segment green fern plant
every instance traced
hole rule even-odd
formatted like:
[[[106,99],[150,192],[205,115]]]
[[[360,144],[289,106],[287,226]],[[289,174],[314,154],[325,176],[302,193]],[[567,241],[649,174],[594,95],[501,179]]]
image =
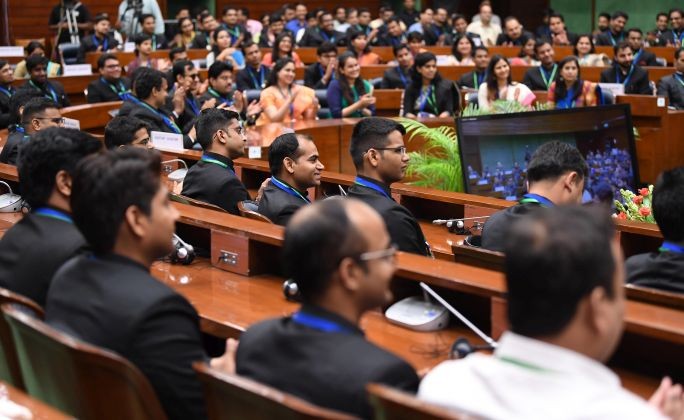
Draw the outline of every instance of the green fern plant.
[[[503,114],[536,111],[542,111],[551,109],[550,103],[542,103],[538,102],[532,107],[524,105],[516,101],[496,100],[490,104],[490,109],[486,110],[481,109],[475,104],[469,104],[462,112],[461,116],[468,117],[493,114]]]

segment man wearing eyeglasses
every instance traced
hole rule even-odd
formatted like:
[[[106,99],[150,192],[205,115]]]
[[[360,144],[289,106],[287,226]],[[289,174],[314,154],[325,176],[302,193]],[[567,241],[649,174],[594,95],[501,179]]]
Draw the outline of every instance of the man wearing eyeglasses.
[[[381,118],[364,118],[354,128],[351,140],[350,151],[357,173],[354,185],[349,188],[348,196],[365,202],[378,212],[383,218],[393,242],[398,246],[399,250],[424,255],[431,254],[422,231],[415,218],[405,207],[395,202],[391,195],[390,185],[403,179],[410,160],[403,139],[406,132],[402,125],[392,120]]]
[[[50,127],[54,127],[63,126],[64,120],[54,102],[46,98],[40,97],[29,100],[24,107],[21,123],[22,131],[18,131],[9,136],[5,145],[0,153],[0,163],[16,165],[19,158],[19,152],[22,145],[29,141],[31,136]]]
[[[237,204],[241,201],[250,200],[250,196],[245,187],[236,175],[234,170],[233,159],[243,156],[246,143],[244,128],[240,125],[239,116],[236,112],[212,107],[201,112],[196,124],[197,140],[204,151],[200,160],[189,169],[183,183],[182,195],[218,206],[235,215],[239,214]]]
[[[180,109],[179,104],[182,100],[184,106],[182,112],[176,111],[177,122],[184,132],[188,132],[192,126],[194,120],[198,117],[201,110],[214,107],[217,104],[215,99],[206,101],[201,105],[193,93],[198,88],[200,81],[198,70],[190,60],[182,60],[173,64],[172,74],[175,82],[174,86],[170,91],[167,100],[167,107],[172,108],[176,110]],[[181,89],[184,95],[176,93]]]
[[[87,90],[87,103],[96,103],[118,101],[126,100],[130,94],[130,82],[126,77],[122,77],[122,68],[118,59],[114,54],[103,54],[98,59],[97,64],[100,78],[89,83]]]
[[[26,65],[30,78],[20,89],[35,90],[47,98],[53,101],[55,105],[59,108],[70,106],[70,102],[61,83],[54,81],[48,81],[47,68],[49,61],[46,57],[38,55],[31,55],[26,60]]]
[[[371,418],[371,408],[367,400],[365,388],[368,383],[381,383],[409,392],[415,392],[419,381],[414,369],[405,361],[367,341],[358,325],[366,312],[389,304],[393,297],[388,287],[396,268],[395,249],[381,217],[369,206],[357,200],[322,200],[300,209],[286,226],[282,255],[284,274],[296,282],[302,301],[302,307],[291,316],[265,321],[253,326],[242,334],[236,356],[236,373],[284,391],[323,407],[349,413],[360,418]],[[378,317],[377,313],[366,315],[365,320]]]

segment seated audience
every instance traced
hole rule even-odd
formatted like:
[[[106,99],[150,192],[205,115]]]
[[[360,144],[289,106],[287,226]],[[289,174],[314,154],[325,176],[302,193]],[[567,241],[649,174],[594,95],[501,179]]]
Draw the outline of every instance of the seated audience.
[[[466,31],[478,35],[482,41],[482,45],[489,47],[496,45],[496,41],[498,37],[502,32],[500,24],[494,23],[492,20],[492,9],[489,2],[483,2],[479,8],[479,19],[473,18],[473,21],[467,26]]]
[[[371,116],[375,114],[375,106],[376,98],[372,96],[373,90],[372,84],[360,77],[360,67],[356,58],[352,52],[347,51],[341,54],[338,60],[337,74],[335,79],[331,81],[328,87],[327,94],[328,104],[333,118],[356,117],[360,117]]]
[[[668,23],[669,17],[667,13],[663,12],[658,12],[656,16],[656,24],[655,28],[651,31],[647,32],[647,38],[646,40],[649,46],[655,47],[656,46],[665,46],[666,44],[662,38],[665,34],[668,29]]]
[[[672,46],[676,48],[684,47],[684,11],[680,8],[674,8],[669,11],[669,17],[671,25],[671,30],[665,32],[660,39],[660,43],[668,46]]]
[[[443,7],[436,7],[433,20],[429,26],[425,29],[423,34],[427,45],[443,46],[452,45],[453,43],[453,39],[451,35],[451,30],[448,23],[448,11]]]
[[[639,66],[660,66],[656,59],[655,53],[644,50],[643,32],[638,28],[631,28],[625,32],[627,32],[627,42],[632,49],[634,57],[632,62]]]
[[[46,57],[38,55],[32,55],[27,58],[26,65],[30,77],[19,89],[36,91],[54,103],[59,108],[70,106],[70,102],[61,83],[56,81],[48,81],[47,69],[49,62]]]
[[[455,98],[456,90],[452,81],[443,78],[437,70],[436,57],[432,52],[420,53],[415,59],[415,64],[411,70],[412,84],[405,90],[403,110],[406,118],[448,117],[454,115],[454,103],[460,99],[460,95]]]
[[[299,56],[294,50],[294,37],[288,32],[284,32],[277,36],[273,49],[273,52],[266,53],[263,58],[261,64],[271,69],[277,61],[282,58],[290,58],[294,63],[296,67],[303,67],[304,65]]]
[[[489,58],[488,49],[483,46],[477,46],[474,51],[474,60],[475,68],[473,71],[463,74],[457,84],[462,87],[478,90],[480,86],[486,79],[486,71],[489,64]]]
[[[282,14],[283,13],[277,12],[269,16],[269,20],[268,27],[264,27],[259,37],[258,45],[262,48],[274,48],[275,39],[283,32],[284,28],[284,24]],[[244,51],[244,44],[243,49]]]
[[[334,77],[337,64],[337,49],[335,45],[328,42],[324,42],[318,47],[316,52],[317,58],[317,62],[312,64],[307,67],[304,73],[304,85],[313,89],[327,89],[330,82]]]
[[[192,61],[179,61],[173,65],[172,74],[174,81],[173,87],[167,96],[166,105],[166,109],[173,109],[176,117],[176,122],[184,133],[188,133],[192,127],[201,110],[212,107],[213,103],[206,103],[201,105],[194,93],[197,89],[200,82],[198,69],[194,65]]]
[[[214,31],[212,37],[213,43],[210,51],[206,59],[206,65],[211,66],[215,61],[229,62],[235,69],[241,69],[245,67],[245,60],[241,51],[235,47],[231,46],[231,37],[228,29],[221,27]]]
[[[277,137],[269,147],[269,164],[271,175],[268,185],[264,188],[259,203],[258,212],[269,218],[275,224],[285,226],[296,211],[301,207],[310,203],[307,190],[320,184],[321,171],[325,168],[320,161],[317,148],[311,137],[292,133],[286,133]]]
[[[71,192],[71,206],[75,223],[94,252],[70,259],[55,275],[47,297],[46,322],[91,344],[116,352],[139,368],[149,381],[169,419],[207,418],[201,387],[191,363],[208,359],[202,347],[198,313],[186,299],[171,288],[149,274],[151,263],[173,251],[172,240],[178,213],[169,200],[167,191],[160,180],[161,162],[157,153],[135,148],[122,148],[85,158],[75,170]],[[211,360],[211,365],[230,370],[235,344],[231,344],[223,358]]]
[[[183,17],[178,20],[178,26],[181,31],[179,32],[169,46],[180,46],[189,49],[207,49],[208,41],[204,34],[195,30],[195,27],[192,21],[189,17]]]
[[[595,42],[596,37],[601,34],[606,32],[610,30],[610,25],[611,15],[606,12],[600,12],[597,17],[596,28],[592,33]]]
[[[347,33],[348,47],[348,51],[353,52],[356,56],[360,66],[375,65],[380,64],[381,62],[380,56],[372,51],[365,33],[356,30],[352,30]]]
[[[97,61],[97,65],[100,76],[100,78],[89,83],[87,89],[87,103],[96,103],[118,101],[126,100],[130,94],[130,83],[127,77],[122,77],[122,68],[118,59],[114,54],[102,54]]]
[[[499,34],[496,40],[496,46],[523,46],[529,39],[533,39],[534,35],[528,31],[525,31],[519,20],[513,16],[509,16],[504,19],[503,33]]]
[[[592,37],[589,35],[585,34],[578,37],[573,50],[574,55],[578,57],[579,62],[581,66],[585,66],[602,67],[610,65],[611,61],[606,54],[596,52]]]
[[[604,365],[616,349],[622,335],[625,302],[623,257],[614,227],[604,210],[578,207],[563,207],[550,212],[535,212],[513,224],[505,241],[508,324],[510,328],[500,339],[493,355],[472,354],[464,359],[443,362],[427,374],[420,385],[419,398],[480,418],[615,418],[648,419],[681,418],[683,405],[681,385],[673,385],[667,377],[648,403],[623,388],[617,375]]]
[[[576,148],[568,144],[557,141],[552,141],[540,145],[532,155],[527,167],[527,192],[516,206],[509,207],[494,214],[487,219],[482,230],[482,248],[500,252],[504,250],[504,246],[510,227],[514,221],[526,217],[537,208],[553,208],[557,206],[581,203],[585,182],[588,175],[588,166],[581,154]]]
[[[237,90],[244,91],[249,89],[260,90],[265,89],[270,73],[270,69],[266,66],[262,65],[262,55],[259,46],[250,40],[247,40],[242,43],[242,49],[246,62],[245,68],[241,70],[237,73],[236,80]]]
[[[618,83],[624,85],[624,94],[635,94],[652,95],[653,93],[649,83],[649,77],[647,71],[633,62],[633,50],[627,42],[620,42],[614,49],[614,61],[613,65],[602,72],[600,76],[600,83]]]
[[[420,53],[427,52],[426,45],[424,38],[422,33],[416,32],[410,32],[407,36],[406,41],[411,53],[414,57]],[[395,49],[394,45],[392,48]]]
[[[210,107],[215,107],[231,109],[239,113],[242,120],[249,125],[253,125],[262,110],[258,100],[254,99],[251,103],[247,104],[245,95],[239,91],[233,91],[233,70],[231,66],[223,62],[216,62],[208,69],[208,81],[209,85],[207,91],[198,99],[203,108]]]
[[[39,41],[30,41],[25,48],[27,58],[34,55],[45,56],[45,47]],[[14,75],[15,79],[29,78],[29,71],[27,70],[26,59],[19,62],[14,69]],[[54,77],[61,74],[61,68],[60,64],[48,60],[46,68],[47,77]]]
[[[524,84],[513,82],[511,78],[511,69],[506,58],[500,55],[496,55],[491,58],[485,73],[486,81],[480,85],[478,91],[478,105],[480,109],[486,110],[490,109],[492,102],[497,100],[516,101],[525,106],[530,106],[536,97],[532,91]]]
[[[12,97],[16,92],[12,84],[14,80],[12,69],[7,61],[3,59],[0,59],[0,130],[8,128],[10,124],[10,104]]]
[[[184,47],[174,47],[169,50],[169,59],[172,65],[179,61],[184,60],[188,60],[188,56],[187,51]]]
[[[405,361],[366,340],[359,324],[365,313],[390,303],[392,298],[389,283],[395,270],[394,248],[382,220],[372,208],[356,200],[322,200],[298,210],[287,226],[282,253],[285,275],[296,281],[303,305],[293,315],[257,323],[242,334],[236,357],[236,373],[274,387],[323,407],[340,411],[364,418],[370,418],[372,412],[365,388],[368,383],[380,383],[409,392],[415,392],[419,381],[414,369]]]
[[[597,35],[595,39],[595,44],[598,46],[610,46],[615,47],[620,43],[626,41],[626,34],[624,30],[625,27],[629,18],[626,12],[616,11],[610,17],[608,30]]]
[[[428,7],[424,7],[420,12],[418,20],[406,26],[408,33],[416,32],[424,34],[425,32],[433,22],[434,12],[432,8]]]
[[[658,82],[657,95],[669,98],[669,105],[679,110],[684,109],[684,47],[681,48],[676,50],[674,56],[675,73],[669,76],[664,77]]]
[[[452,48],[452,55],[448,56],[447,61],[442,65],[455,65],[470,66],[474,65],[474,58],[475,46],[472,40],[466,36],[460,36],[455,39]]]
[[[414,58],[407,45],[403,44],[393,48],[395,58],[397,62],[397,66],[391,67],[384,72],[380,88],[383,89],[405,89],[411,84],[411,78],[410,71],[414,63]]]
[[[28,140],[29,137],[25,135],[26,131],[22,124],[22,116],[25,105],[32,99],[37,98],[42,98],[41,94],[32,90],[17,90],[12,96],[9,105],[9,119],[8,134],[2,151],[0,151],[0,163],[7,163],[16,164],[18,153],[18,147],[24,140]],[[50,103],[53,108],[54,104]]]
[[[500,27],[502,26],[502,21],[500,17],[492,12],[491,17],[491,22],[496,25]],[[479,14],[475,14],[472,18],[472,22],[478,22],[482,20],[482,13],[477,13]],[[480,8],[483,6],[492,6],[492,2],[489,0],[482,0],[480,4]]]
[[[478,34],[470,32],[468,32],[467,28],[469,23],[464,15],[460,14],[454,14],[452,17],[452,34],[451,34],[454,39],[462,35],[467,35],[471,39],[472,39],[476,46],[484,46],[482,40]]]
[[[84,59],[87,52],[97,52],[104,53],[116,51],[119,44],[118,40],[114,36],[110,31],[111,25],[109,20],[109,16],[105,13],[102,13],[95,16],[93,20],[93,33],[84,37],[81,41],[81,58]]]
[[[24,106],[21,115],[21,129],[9,136],[0,154],[0,163],[4,163],[12,165],[16,165],[19,160],[21,148],[27,143],[33,135],[50,127],[55,127],[62,126],[64,122],[59,110],[53,101],[43,97],[37,97],[27,101]],[[20,94],[18,93],[15,98],[19,99]]]
[[[415,0],[404,0],[402,10],[398,12],[396,16],[397,16],[406,27],[409,27],[413,24],[419,21],[420,17],[420,12],[416,9],[415,4]]]
[[[535,47],[535,52],[540,62],[540,66],[528,69],[525,74],[522,83],[532,90],[542,90],[547,91],[553,82],[558,80],[559,75],[558,70],[558,65],[555,61],[555,52],[553,47],[547,40],[540,40]]]
[[[577,58],[573,56],[568,56],[559,62],[560,76],[558,81],[552,83],[549,89],[547,102],[557,109],[565,109],[578,107],[597,106],[600,102],[601,93],[597,84],[581,79],[580,74],[580,66]]]
[[[408,209],[395,202],[391,195],[390,185],[403,179],[410,159],[403,139],[406,132],[403,126],[395,121],[382,118],[367,118],[359,121],[354,128],[351,139],[350,152],[357,174],[354,185],[349,188],[348,197],[363,201],[377,211],[384,220],[393,243],[402,251],[423,255],[431,255],[430,250],[418,222]]]
[[[233,159],[243,156],[246,140],[244,129],[240,124],[239,116],[236,112],[222,109],[207,109],[202,112],[197,122],[197,140],[204,152],[200,160],[189,169],[183,183],[182,195],[218,206],[230,213],[238,215],[237,203],[241,201],[250,200],[248,192],[234,172]]]
[[[135,43],[135,59],[126,66],[126,73],[132,75],[137,68],[145,67],[162,71],[170,70],[171,64],[166,58],[151,58],[152,48],[152,41],[149,35],[142,33],[138,33],[133,39]]]
[[[315,120],[318,110],[318,102],[313,89],[295,83],[295,64],[292,59],[285,57],[278,60],[270,73],[266,89],[262,90],[260,104],[263,111],[259,123],[278,122],[292,122],[298,120]]]
[[[82,251],[86,246],[85,241],[77,228],[73,225],[69,201],[73,173],[77,163],[85,156],[98,152],[102,147],[101,142],[88,134],[79,131],[60,128],[52,128],[41,131],[23,146],[18,168],[19,179],[22,189],[22,197],[32,210],[7,231],[0,242],[0,286],[27,297],[44,307],[48,290],[52,277],[65,261]]]
[[[684,292],[684,226],[681,215],[684,210],[684,166],[670,170],[664,171],[659,177],[654,187],[651,204],[653,215],[664,239],[664,242],[658,252],[635,255],[626,260],[627,282],[640,286],[649,287],[675,292]]]
[[[307,18],[308,10],[306,5],[302,3],[296,3],[295,6],[295,18],[291,20],[286,23],[285,29],[296,35],[298,31],[302,29],[306,29],[308,25]]]
[[[229,46],[233,48],[240,48],[241,43],[247,38],[251,38],[251,36],[243,26],[238,23],[238,10],[236,7],[226,6],[223,11],[221,27],[225,28],[229,32],[230,41]]]
[[[163,50],[168,49],[168,43],[166,38],[163,33],[156,33],[156,17],[152,14],[147,13],[141,15],[139,20],[141,25],[142,33],[148,35],[151,39],[152,51]]]
[[[540,66],[541,64],[537,57],[536,50],[536,46],[537,42],[535,38],[529,38],[521,48],[518,56],[510,59],[510,66]]]
[[[395,47],[399,45],[407,43],[406,34],[401,25],[401,20],[395,16],[390,18],[386,24],[386,32],[378,36],[378,40],[377,45]]]
[[[125,117],[120,116],[116,116],[106,124],[104,131],[104,142],[107,149],[113,149],[125,146],[131,146],[149,149],[153,149],[154,146],[151,140],[149,126],[143,121],[137,118],[129,116]]]
[[[552,13],[549,17],[549,26],[551,34],[551,38],[553,46],[574,46],[577,40],[577,35],[568,31],[566,27],[563,15],[558,13]]]
[[[345,45],[346,41],[345,33],[337,31],[334,28],[333,15],[328,12],[324,12],[318,16],[318,25],[308,27],[304,33],[298,44],[301,47],[317,47],[324,42],[328,42],[340,46]]]

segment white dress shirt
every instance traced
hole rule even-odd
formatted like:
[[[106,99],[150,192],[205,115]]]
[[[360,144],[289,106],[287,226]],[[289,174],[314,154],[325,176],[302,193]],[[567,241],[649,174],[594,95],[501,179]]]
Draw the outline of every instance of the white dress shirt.
[[[495,24],[491,22],[487,25],[485,25],[480,21],[469,23],[466,29],[466,32],[474,33],[479,35],[482,41],[483,45],[488,46],[492,46],[496,45],[497,36],[502,33],[501,26]]]
[[[493,356],[475,353],[462,360],[445,361],[435,368],[421,381],[418,396],[423,400],[473,415],[494,419],[664,419],[661,414],[639,397],[623,389],[616,374],[600,363],[583,355],[567,349],[508,332],[503,335]]]

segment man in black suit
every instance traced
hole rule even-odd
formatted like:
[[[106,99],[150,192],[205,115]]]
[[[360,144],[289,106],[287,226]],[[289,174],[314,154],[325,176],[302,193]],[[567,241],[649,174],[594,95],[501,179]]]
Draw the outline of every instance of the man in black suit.
[[[171,115],[164,109],[168,93],[168,81],[162,72],[152,69],[142,68],[137,70],[133,84],[136,95],[130,95],[127,101],[125,101],[119,112],[119,116],[133,116],[146,122],[150,126],[150,131],[156,131],[179,134],[184,134],[176,121],[185,109],[185,88],[179,87],[175,92],[172,101],[174,111]],[[183,135],[184,147],[189,149],[194,146],[195,130],[193,126],[188,134]]]
[[[201,160],[190,168],[183,182],[182,195],[216,205],[233,214],[239,214],[237,207],[238,202],[250,199],[249,193],[234,172],[233,159],[244,155],[246,140],[244,129],[240,124],[239,115],[233,111],[215,108],[203,111],[197,122],[197,140],[204,151]]]
[[[415,217],[404,207],[392,199],[390,185],[403,179],[409,160],[403,138],[406,132],[402,125],[389,119],[372,117],[360,120],[354,128],[351,140],[350,151],[357,173],[354,185],[349,188],[348,196],[365,202],[378,212],[383,218],[393,242],[397,245],[399,250],[424,255],[430,255],[430,250],[422,231]]]
[[[178,112],[177,122],[183,132],[185,133],[189,132],[202,109],[210,108],[215,106],[216,100],[205,101],[201,106],[198,99],[194,96],[193,92],[196,91],[200,83],[199,72],[191,60],[182,60],[173,64],[172,71],[172,76],[174,80],[174,88],[171,89],[167,98],[166,107],[176,109],[175,102],[177,100],[176,93],[177,90],[182,90],[185,94],[181,96],[185,105],[182,112]]]
[[[448,17],[448,13],[446,9],[441,7],[435,9],[435,11],[432,23],[423,28],[423,33],[426,45],[449,46],[453,43],[453,39],[451,35],[451,29],[449,26],[447,21]]]
[[[406,33],[401,26],[401,22],[399,18],[394,16],[388,20],[386,24],[387,30],[380,35],[378,37],[377,45],[382,46],[386,46],[395,47],[399,45],[407,43]]]
[[[12,97],[15,93],[15,89],[11,86],[14,80],[13,71],[9,64],[6,60],[0,60],[0,129],[6,129],[10,124],[10,102]]]
[[[489,56],[487,47],[479,46],[475,47],[474,54],[475,70],[467,73],[463,74],[459,80],[458,85],[462,87],[478,90],[480,85],[486,81],[486,72],[490,57]]]
[[[317,58],[317,62],[306,67],[304,74],[304,82],[305,86],[315,89],[327,89],[328,85],[335,75],[335,70],[337,66],[337,49],[335,45],[329,42],[325,42],[318,46],[316,52]]]
[[[532,90],[539,90],[548,91],[550,85],[560,77],[560,72],[555,61],[555,51],[549,40],[540,40],[535,46],[535,51],[541,63],[540,67],[532,67],[527,70],[523,79],[523,84],[527,85]]]
[[[130,81],[125,77],[121,77],[122,69],[118,58],[113,54],[102,54],[98,59],[97,64],[100,78],[89,83],[88,88],[87,99],[88,103],[96,103],[118,101],[122,101],[128,99],[130,92]]]
[[[553,45],[560,46],[574,46],[578,38],[576,34],[569,32],[566,27],[563,15],[558,13],[552,13],[549,17],[549,27]]]
[[[273,223],[285,226],[296,211],[301,207],[310,203],[307,193],[307,189],[320,185],[321,171],[325,168],[320,161],[317,148],[311,137],[292,133],[286,133],[276,138],[269,148],[269,163],[271,174],[270,181],[264,189],[259,203],[258,212],[269,218]]]
[[[627,282],[637,285],[684,293],[684,224],[681,216],[684,211],[684,173],[684,166],[661,173],[652,192],[652,207],[653,215],[665,241],[658,252],[635,255],[626,260]]]
[[[674,8],[669,11],[669,17],[671,29],[666,31],[661,35],[660,40],[662,45],[673,46],[677,48],[684,47],[684,11],[678,8]]]
[[[670,106],[680,110],[684,108],[684,47],[683,47],[675,51],[674,57],[675,73],[669,76],[664,77],[659,81],[657,91],[658,96],[668,97]]]
[[[36,135],[23,147],[18,169],[23,198],[31,206],[31,211],[6,232],[0,243],[0,286],[32,299],[41,306],[45,306],[47,293],[52,277],[65,261],[82,251],[87,246],[81,234],[72,223],[70,201],[72,176],[78,162],[86,156],[98,152],[102,147],[101,142],[88,134],[80,131],[61,128],[50,128]]]
[[[650,86],[648,72],[633,62],[633,50],[627,42],[620,42],[614,49],[614,61],[613,66],[601,72],[600,79],[600,83],[619,83],[624,85],[624,94],[635,94],[652,95],[653,93]]]
[[[502,252],[510,226],[516,221],[541,208],[551,208],[558,205],[577,204],[581,203],[585,181],[588,175],[588,166],[579,151],[573,146],[557,141],[542,144],[533,154],[527,168],[528,191],[516,205],[500,211],[489,217],[485,223],[482,232],[482,248]]]
[[[611,16],[609,24],[609,30],[597,35],[595,42],[595,46],[616,46],[621,42],[626,41],[626,34],[624,30],[625,27],[629,18],[628,14],[622,11],[616,11]]]
[[[50,127],[55,127],[62,126],[64,121],[59,110],[52,101],[41,96],[30,99],[23,107],[20,129],[18,129],[9,136],[5,145],[0,153],[0,162],[12,165],[16,165],[19,159],[20,150],[28,141],[35,134]],[[15,98],[23,97],[23,93],[18,93]]]
[[[655,54],[644,49],[643,36],[643,32],[638,28],[630,28],[627,32],[627,41],[632,49],[634,57],[632,62],[639,66],[660,66],[656,59]]]
[[[166,39],[164,34],[155,34],[156,24],[156,17],[152,14],[142,14],[139,21],[140,21],[142,32],[146,34],[151,38],[152,46],[152,51],[168,49],[168,43]]]
[[[172,237],[179,214],[168,198],[168,192],[160,181],[161,161],[158,153],[132,148],[121,148],[89,157],[78,166],[73,178],[71,202],[74,222],[93,250],[92,254],[78,256],[65,263],[55,275],[47,297],[46,322],[91,344],[116,352],[137,366],[151,383],[169,419],[206,419],[205,405],[200,384],[191,366],[193,362],[208,359],[202,347],[198,314],[187,300],[172,289],[151,276],[149,270],[154,261],[172,252]],[[224,358],[210,360],[212,365],[229,371],[235,343],[229,344]]]
[[[398,64],[396,67],[389,68],[384,72],[381,84],[381,89],[407,89],[411,82],[411,78],[410,71],[414,63],[414,58],[407,44],[403,44],[393,47],[394,55]]]
[[[509,16],[504,19],[504,24],[503,33],[499,34],[496,41],[496,46],[523,46],[529,39],[534,37],[532,33],[525,31],[517,18],[513,16]]]
[[[111,27],[109,17],[105,12],[100,14],[96,15],[93,21],[94,25],[92,34],[84,36],[81,41],[81,62],[84,62],[85,53],[90,52],[96,52],[105,53],[113,51],[117,49],[119,43],[110,31]]]
[[[242,92],[249,89],[261,90],[265,88],[268,78],[270,74],[270,70],[265,66],[261,64],[262,56],[259,46],[250,40],[245,40],[242,44],[243,55],[245,56],[246,65],[244,69],[240,70],[237,74],[236,79],[237,90]]]
[[[155,148],[150,137],[149,126],[143,121],[137,118],[129,116],[124,117],[118,116],[108,122],[104,130],[104,139],[105,147],[109,150],[125,146],[139,147],[149,149]]]
[[[324,42],[329,42],[335,45],[342,46],[346,44],[346,34],[334,30],[334,21],[333,16],[330,12],[325,12],[318,17],[318,25],[307,28],[304,33],[298,44],[301,47],[317,47]]]
[[[48,81],[46,69],[49,61],[46,57],[38,55],[31,55],[26,60],[26,65],[30,78],[20,89],[27,89],[37,91],[47,98],[51,100],[60,108],[70,106],[70,102],[61,83],[54,81]]]
[[[418,376],[408,363],[367,341],[358,325],[365,312],[391,303],[392,294],[388,286],[395,269],[395,249],[381,218],[373,209],[357,200],[321,200],[298,211],[287,225],[283,249],[284,272],[297,283],[302,302],[300,310],[291,316],[259,323],[242,334],[236,358],[237,373],[287,392],[320,406],[345,412],[364,418],[370,418],[372,412],[364,389],[368,383],[376,382],[414,393],[418,385]]]

